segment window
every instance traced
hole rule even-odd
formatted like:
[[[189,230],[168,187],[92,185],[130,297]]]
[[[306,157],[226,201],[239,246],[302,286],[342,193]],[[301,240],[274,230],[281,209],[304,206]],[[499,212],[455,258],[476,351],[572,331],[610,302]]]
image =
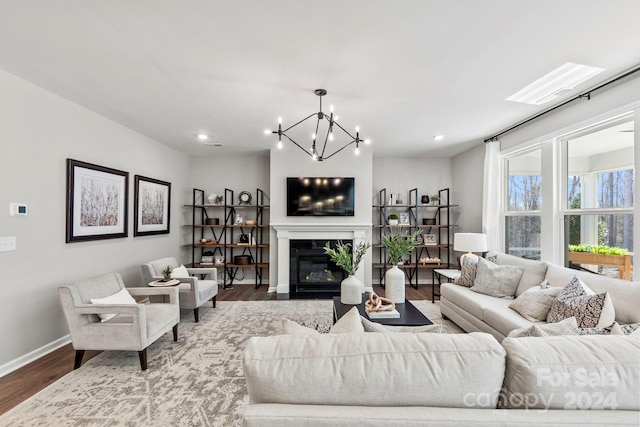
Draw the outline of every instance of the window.
[[[506,189],[505,234],[505,252],[514,255],[535,258],[540,258],[540,237],[541,225],[540,212],[542,205],[542,196],[541,187],[542,183],[541,168],[541,151],[540,148],[511,156],[506,159],[507,180]]]
[[[565,243],[565,257],[567,263],[605,275],[630,279],[631,273],[631,256],[627,255],[627,264],[617,264],[624,252],[633,252],[633,217],[635,181],[634,158],[634,122],[629,116],[567,137],[563,142],[566,155],[566,207],[564,211]],[[598,253],[587,260],[584,256],[574,253],[594,251]],[[616,255],[619,257],[607,257],[599,255]]]

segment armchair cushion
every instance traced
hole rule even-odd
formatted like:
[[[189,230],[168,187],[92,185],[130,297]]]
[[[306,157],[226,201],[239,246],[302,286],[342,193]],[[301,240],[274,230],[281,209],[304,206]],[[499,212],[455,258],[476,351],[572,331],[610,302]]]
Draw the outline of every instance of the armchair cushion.
[[[136,301],[125,288],[124,288],[114,294],[108,296],[103,298],[94,298],[90,299],[92,304],[115,305],[135,305]],[[101,320],[101,322],[105,322],[112,318],[116,316],[116,313],[109,314],[107,313],[97,313]]]
[[[187,269],[184,265],[181,265],[178,267],[173,268],[173,270],[171,274],[171,278],[186,278],[190,277],[190,275]]]

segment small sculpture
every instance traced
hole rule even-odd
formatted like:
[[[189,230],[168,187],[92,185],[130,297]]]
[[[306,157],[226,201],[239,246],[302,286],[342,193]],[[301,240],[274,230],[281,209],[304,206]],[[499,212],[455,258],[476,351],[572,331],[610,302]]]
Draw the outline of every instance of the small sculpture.
[[[395,309],[395,303],[392,301],[390,299],[378,296],[375,292],[371,292],[368,299],[365,303],[365,307],[367,311],[371,312],[375,312],[392,311]]]

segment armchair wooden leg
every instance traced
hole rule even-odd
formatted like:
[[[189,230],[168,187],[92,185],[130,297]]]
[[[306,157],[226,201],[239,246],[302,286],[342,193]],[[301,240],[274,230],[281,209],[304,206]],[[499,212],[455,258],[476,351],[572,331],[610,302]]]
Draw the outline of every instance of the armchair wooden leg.
[[[216,306],[216,296],[217,296],[217,295],[212,298],[213,308],[217,307]]]
[[[178,338],[178,324],[177,324],[173,326],[173,334],[174,342],[177,342]]]
[[[198,321],[199,323],[199,308],[195,308],[194,311],[194,316],[196,324]]]
[[[141,351],[138,352],[141,366],[141,370],[143,370],[143,371],[147,369],[147,350],[146,348]]]
[[[83,357],[85,352],[85,350],[76,350],[74,366],[74,370],[77,369],[81,366]]]

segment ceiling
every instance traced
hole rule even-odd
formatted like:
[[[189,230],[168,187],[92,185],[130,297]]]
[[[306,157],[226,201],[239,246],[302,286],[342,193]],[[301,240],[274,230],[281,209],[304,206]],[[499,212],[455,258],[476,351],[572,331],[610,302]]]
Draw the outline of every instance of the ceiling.
[[[640,63],[640,0],[325,0],[321,3],[301,0],[253,0],[231,1],[207,0],[0,0],[0,68],[98,113],[151,138],[190,155],[265,152],[274,145],[275,136],[262,133],[266,128],[275,128],[278,115],[287,126],[318,110],[317,87],[328,90],[322,106],[334,105],[342,126],[351,130],[359,124],[362,136],[371,139],[374,156],[453,156],[517,122],[549,107],[508,102],[504,99],[566,61],[601,67],[607,70],[557,101],[566,99]],[[195,138],[202,131],[224,147],[205,146]],[[433,141],[436,134],[446,135],[442,141]]]

